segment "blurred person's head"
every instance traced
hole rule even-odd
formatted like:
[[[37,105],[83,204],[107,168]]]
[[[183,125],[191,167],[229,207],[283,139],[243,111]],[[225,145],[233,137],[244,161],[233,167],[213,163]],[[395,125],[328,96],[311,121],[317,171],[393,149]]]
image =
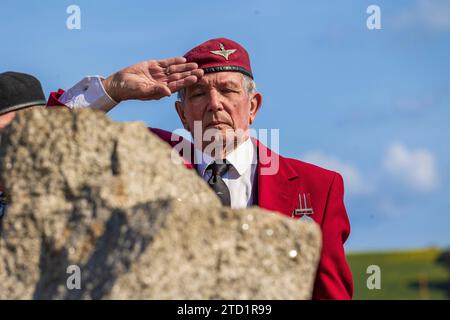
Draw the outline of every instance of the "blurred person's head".
[[[17,113],[24,112],[33,108],[38,107],[45,106],[46,103],[45,96],[40,83],[36,78],[30,75],[16,72],[6,72],[4,73],[0,73],[0,133],[13,120]],[[0,192],[4,192],[4,188],[0,180]]]
[[[18,112],[36,107],[45,106],[46,103],[45,96],[40,83],[35,77],[27,74],[15,72],[5,72],[0,74],[0,132],[12,121]]]

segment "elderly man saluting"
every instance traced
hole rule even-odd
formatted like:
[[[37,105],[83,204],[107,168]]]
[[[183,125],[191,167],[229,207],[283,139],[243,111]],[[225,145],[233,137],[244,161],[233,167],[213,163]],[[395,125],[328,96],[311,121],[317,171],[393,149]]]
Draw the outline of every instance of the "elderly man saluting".
[[[216,192],[223,204],[236,208],[258,205],[263,208],[276,211],[293,218],[309,217],[322,227],[323,247],[312,299],[351,299],[353,294],[352,276],[345,257],[343,244],[349,236],[350,226],[343,200],[343,180],[340,174],[294,159],[288,159],[276,154],[256,139],[250,137],[248,132],[262,104],[262,94],[256,91],[248,53],[240,44],[225,38],[208,40],[188,52],[183,57],[154,61],[145,61],[126,68],[104,79],[100,77],[87,77],[67,91],[61,90],[50,95],[48,106],[64,105],[70,108],[80,108],[87,107],[107,112],[123,100],[157,100],[177,92],[179,97],[175,107],[184,128],[190,132],[194,139],[193,155],[187,157],[186,166],[195,170]],[[208,142],[197,131],[205,132],[210,129],[216,130],[224,143],[208,152]],[[149,129],[175,148],[176,144],[170,132],[159,129]],[[276,159],[276,170],[264,170],[267,165],[267,158]]]

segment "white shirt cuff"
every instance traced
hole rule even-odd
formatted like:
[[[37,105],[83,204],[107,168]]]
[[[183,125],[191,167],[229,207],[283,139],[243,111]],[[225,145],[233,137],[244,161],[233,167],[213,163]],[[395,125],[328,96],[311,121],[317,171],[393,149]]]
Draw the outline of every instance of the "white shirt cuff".
[[[107,93],[104,88],[101,80],[105,78],[98,76],[87,76],[63,94],[58,100],[70,109],[87,108],[107,110],[119,104],[111,98]]]

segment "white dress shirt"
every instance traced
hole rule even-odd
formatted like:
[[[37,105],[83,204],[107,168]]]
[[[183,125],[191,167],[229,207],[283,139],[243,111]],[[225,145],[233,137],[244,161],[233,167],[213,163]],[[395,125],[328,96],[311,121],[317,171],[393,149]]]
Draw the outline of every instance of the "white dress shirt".
[[[249,137],[245,142],[241,143],[237,148],[227,155],[225,159],[232,165],[228,171],[222,177],[230,192],[231,204],[231,208],[244,208],[256,204],[257,196],[256,183],[257,154],[256,147]],[[88,76],[68,90],[59,98],[60,102],[70,108],[110,109],[117,104],[106,92],[102,84],[102,77],[98,76]],[[205,170],[209,164],[215,160],[210,156],[195,148],[195,156],[198,174],[206,181],[210,178],[211,173]]]
[[[234,208],[243,208],[251,206],[255,204],[256,196],[256,180],[255,182],[257,163],[257,156],[256,147],[249,137],[245,142],[241,143],[237,148],[228,154],[225,158],[231,165],[230,169],[226,172],[222,178],[230,191],[231,207]],[[211,176],[211,170],[206,171],[207,166],[215,160],[210,156],[195,148],[195,163],[197,163],[197,173],[207,182]]]
[[[104,88],[102,82],[103,77],[97,76],[87,76],[71,88],[64,92],[59,101],[68,107],[74,109],[82,108],[101,109],[109,109],[119,104],[113,100],[107,93]]]

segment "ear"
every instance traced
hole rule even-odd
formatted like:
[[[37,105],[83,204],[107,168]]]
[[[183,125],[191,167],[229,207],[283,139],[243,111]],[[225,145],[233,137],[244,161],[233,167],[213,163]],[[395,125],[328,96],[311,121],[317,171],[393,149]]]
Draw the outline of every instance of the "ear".
[[[17,111],[11,111],[1,115],[0,116],[0,131],[5,127],[10,124],[15,117]]]
[[[250,112],[249,123],[250,125],[253,123],[257,113],[262,105],[262,94],[261,94],[258,92],[252,95],[250,102]]]
[[[182,102],[180,101],[176,101],[175,103],[175,107],[179,117],[185,129],[190,132],[189,126],[187,121],[185,113],[185,109]]]

